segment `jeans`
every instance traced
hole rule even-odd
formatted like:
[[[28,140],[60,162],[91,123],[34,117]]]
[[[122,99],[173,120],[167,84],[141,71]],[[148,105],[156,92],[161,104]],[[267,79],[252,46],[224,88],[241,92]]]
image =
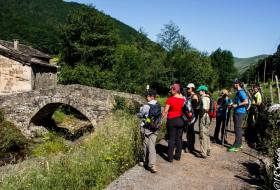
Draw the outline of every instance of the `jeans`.
[[[233,147],[239,148],[242,144],[242,127],[241,129],[243,122],[243,121],[246,115],[246,113],[234,113],[234,126],[235,134],[236,138],[235,136],[235,141],[233,145]]]

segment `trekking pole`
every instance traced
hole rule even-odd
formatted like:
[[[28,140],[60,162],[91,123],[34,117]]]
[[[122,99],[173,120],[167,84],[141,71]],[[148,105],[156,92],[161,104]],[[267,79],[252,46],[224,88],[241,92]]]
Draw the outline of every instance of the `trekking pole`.
[[[224,146],[224,142],[226,134],[227,127],[228,127],[227,121],[228,115],[227,117],[228,111],[228,105],[226,109],[226,114],[224,122],[226,123],[224,123],[225,125],[223,133],[222,142],[222,148]]]

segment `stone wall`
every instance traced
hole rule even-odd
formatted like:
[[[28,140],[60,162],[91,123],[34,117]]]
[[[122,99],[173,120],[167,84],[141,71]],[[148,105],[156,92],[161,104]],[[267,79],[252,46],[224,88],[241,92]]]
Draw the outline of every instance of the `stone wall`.
[[[31,67],[18,62],[8,58],[1,55],[0,56],[0,95],[4,95],[9,94],[23,92],[32,90],[31,81]]]
[[[54,68],[47,67],[39,65],[33,64],[32,65],[32,88],[33,90],[46,89],[54,88],[56,86],[57,82],[57,70]]]
[[[14,123],[17,128],[21,130],[26,137],[31,138],[32,130],[30,127],[30,123],[39,123],[40,121],[47,120],[61,104],[69,105],[77,110],[87,118],[95,128],[98,122],[105,119],[107,115],[111,112],[114,107],[116,97],[122,97],[132,104],[138,107],[140,104],[144,103],[143,97],[137,95],[107,90],[91,87],[79,85],[58,85],[56,88],[47,90],[40,90],[4,96],[0,96],[0,108],[4,111],[6,119]]]

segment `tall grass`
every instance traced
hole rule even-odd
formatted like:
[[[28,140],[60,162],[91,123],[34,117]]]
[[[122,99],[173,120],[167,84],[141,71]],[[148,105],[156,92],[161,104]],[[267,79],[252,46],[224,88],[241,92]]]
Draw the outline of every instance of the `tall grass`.
[[[45,162],[40,165],[36,164],[32,165],[28,164],[25,169],[21,169],[21,171],[16,172],[12,175],[5,177],[3,181],[0,185],[0,189],[7,190],[26,190],[24,189],[40,190],[57,189],[55,190],[94,189],[102,189],[121,174],[135,164],[141,153],[140,142],[140,136],[138,126],[138,119],[134,116],[123,111],[116,111],[111,119],[103,126],[99,126],[92,135],[88,138],[77,148],[60,156],[50,157]]]

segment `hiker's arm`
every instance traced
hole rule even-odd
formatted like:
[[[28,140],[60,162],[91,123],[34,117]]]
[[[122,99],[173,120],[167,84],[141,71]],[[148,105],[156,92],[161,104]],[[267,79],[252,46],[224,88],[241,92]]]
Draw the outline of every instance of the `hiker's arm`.
[[[170,106],[171,105],[167,104],[166,105],[162,114],[162,119],[166,118],[167,114],[169,110]]]
[[[141,118],[146,118],[149,112],[149,106],[145,104],[146,105],[144,105],[140,108],[140,112],[136,115]]]
[[[238,104],[233,104],[232,107],[237,108],[235,107],[244,106],[248,104],[248,99],[244,99],[246,100],[242,100],[244,101]]]
[[[199,101],[198,100],[198,96],[195,94],[194,93],[192,100],[192,104],[194,108],[197,108],[198,106]]]

